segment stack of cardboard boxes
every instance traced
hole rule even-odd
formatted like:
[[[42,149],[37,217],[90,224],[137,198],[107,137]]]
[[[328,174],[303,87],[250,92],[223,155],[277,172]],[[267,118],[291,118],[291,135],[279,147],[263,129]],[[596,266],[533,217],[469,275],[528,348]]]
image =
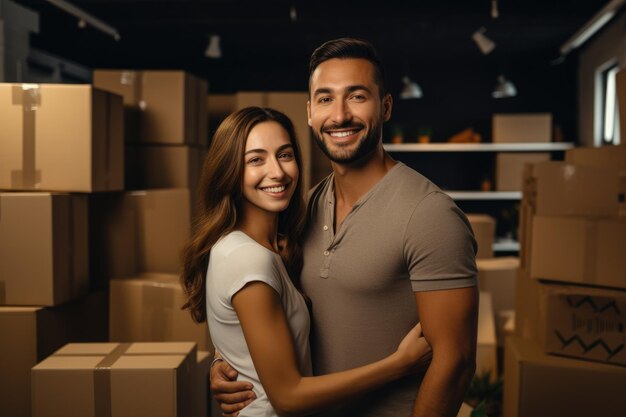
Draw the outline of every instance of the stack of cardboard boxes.
[[[93,410],[110,410],[110,415],[130,415],[207,416],[207,369],[212,348],[206,325],[193,324],[189,314],[180,310],[184,296],[177,280],[181,269],[179,256],[190,231],[191,195],[196,195],[191,180],[198,177],[199,165],[189,166],[186,181],[154,184],[124,168],[128,155],[142,153],[132,140],[144,138],[147,153],[150,134],[157,142],[167,137],[181,145],[169,145],[163,151],[203,152],[206,148],[206,108],[197,103],[206,103],[206,84],[180,71],[158,72],[158,82],[150,87],[143,85],[142,105],[127,125],[123,118],[130,113],[127,100],[105,85],[0,84],[0,281],[0,384],[0,416],[93,415]],[[167,129],[182,121],[177,133]],[[137,128],[135,137],[123,136]]]
[[[517,275],[515,336],[506,339],[505,369],[504,416],[511,417],[568,415],[573,416],[602,415],[626,415],[626,398],[622,395],[626,381],[626,217],[619,217],[625,189],[621,180],[626,164],[626,146],[614,146],[599,148],[577,148],[567,152],[565,162],[547,162],[526,166],[521,214],[521,264]]]

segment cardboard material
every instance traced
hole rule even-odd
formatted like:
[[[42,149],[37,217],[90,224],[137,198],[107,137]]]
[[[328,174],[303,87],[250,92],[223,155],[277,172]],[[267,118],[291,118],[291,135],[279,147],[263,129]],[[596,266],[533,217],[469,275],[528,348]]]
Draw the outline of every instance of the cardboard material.
[[[626,169],[626,145],[621,145],[617,146],[587,147],[578,147],[565,151],[565,162],[577,165],[593,166],[620,171]]]
[[[195,392],[194,393],[194,400],[192,404],[193,407],[191,415],[194,417],[208,417],[209,389],[209,382],[210,366],[212,354],[210,352],[202,351],[198,351],[196,358],[196,377],[194,383]]]
[[[123,95],[127,115],[131,116],[132,126],[127,126],[126,142],[135,142],[169,144],[184,144],[206,146],[208,137],[207,130],[207,107],[206,98],[208,87],[206,82],[182,71],[151,71],[107,70],[95,70],[93,77],[94,86]]]
[[[108,296],[104,291],[55,307],[0,307],[0,380],[0,415],[15,417],[31,417],[31,368],[39,362],[70,341],[106,341],[108,337],[107,330],[107,318]]]
[[[626,411],[626,396],[623,395],[626,384],[626,367],[602,364],[559,357],[543,354],[533,341],[512,337],[507,340],[505,355],[503,417],[549,417],[560,416],[577,417],[600,416],[623,416]]]
[[[179,275],[146,273],[133,278],[115,279],[110,282],[110,340],[114,342],[153,342],[168,341],[177,342],[189,341],[197,343],[199,350],[213,351],[207,323],[194,323],[188,310],[180,310],[185,301]]]
[[[195,204],[202,163],[203,149],[184,145],[166,146],[142,145],[144,146],[126,146],[127,154],[127,164],[126,189],[139,190],[161,188],[187,188],[190,192],[191,203],[190,207],[195,209]]]
[[[490,216],[482,214],[468,214],[467,217],[472,227],[478,246],[477,259],[489,258],[493,258],[493,245],[495,237],[495,219]]]
[[[163,189],[159,190],[136,191],[124,193],[113,193],[89,196],[90,212],[90,230],[92,247],[91,254],[91,271],[90,275],[92,288],[106,288],[110,279],[136,276],[142,272],[157,272],[178,274],[181,269],[180,254],[190,232],[189,189]]]
[[[528,170],[524,182],[524,196],[534,208],[534,215],[547,215],[614,216],[618,214],[619,192],[619,175],[614,169],[583,165],[574,165],[562,162],[545,162],[532,165]]]
[[[0,83],[0,172],[0,188],[14,190],[35,190],[83,192],[122,190],[124,186],[124,154],[122,138],[122,102],[119,96],[96,89],[89,85],[41,84],[14,84]]]
[[[519,258],[515,257],[500,257],[489,259],[477,259],[478,275],[478,280],[481,291],[486,291],[492,295],[493,307],[494,313],[496,317],[496,331],[498,339],[498,345],[503,346],[505,332],[504,327],[507,318],[500,313],[515,309],[515,290],[517,271],[519,267]]]
[[[115,417],[129,416],[142,417],[189,417],[193,409],[194,384],[196,377],[197,352],[194,343],[138,343],[128,344],[106,343],[68,344],[40,363],[32,368],[32,408],[34,417],[63,416],[74,417],[108,416]]]
[[[492,303],[492,297],[489,293],[481,291],[479,297],[479,309],[478,316],[477,339],[476,372],[479,375],[489,370],[494,378],[498,375],[497,364],[497,342],[493,308]]]
[[[85,294],[88,290],[88,225],[87,202],[86,196],[48,193],[0,193],[0,305],[32,305],[53,306]]]
[[[626,221],[623,217],[605,218],[573,217],[556,217],[536,216],[533,221],[530,273],[532,277],[575,283],[622,288],[626,288]]]
[[[552,113],[514,113],[512,114],[494,114],[492,120],[492,141],[497,143],[506,142],[552,142]]]
[[[496,156],[496,191],[522,191],[523,183],[523,173],[524,165],[530,163],[536,163],[550,161],[550,153],[540,153],[498,153]]]
[[[622,69],[617,72],[615,80],[619,114],[620,138],[626,138],[626,70]]]

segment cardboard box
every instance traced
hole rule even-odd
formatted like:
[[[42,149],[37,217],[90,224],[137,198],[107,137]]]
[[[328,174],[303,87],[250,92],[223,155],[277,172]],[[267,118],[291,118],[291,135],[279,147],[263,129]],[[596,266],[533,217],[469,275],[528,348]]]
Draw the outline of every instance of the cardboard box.
[[[492,120],[492,140],[494,143],[519,142],[552,142],[552,113],[513,113],[511,114],[494,114]]]
[[[209,384],[210,366],[212,355],[212,353],[204,351],[198,351],[196,358],[196,377],[194,383],[195,392],[194,393],[194,400],[192,404],[193,407],[191,415],[194,417],[205,417],[209,416],[208,411],[208,406],[210,398]]]
[[[476,240],[478,245],[477,259],[488,258],[493,258],[493,245],[495,237],[495,219],[489,215],[479,214],[468,214],[467,217],[471,225]]]
[[[182,71],[151,71],[107,70],[95,70],[93,76],[94,86],[123,95],[126,113],[130,115],[133,126],[128,126],[126,140],[128,142],[158,143],[165,144],[184,144],[206,146],[208,138],[207,127],[207,82]]]
[[[605,218],[575,217],[554,217],[536,216],[533,221],[533,230],[530,267],[531,277],[576,283],[622,288],[626,288],[626,221],[623,217]]]
[[[122,137],[122,101],[119,96],[96,89],[89,85],[39,84],[14,84],[0,83],[0,172],[0,188],[14,190],[35,190],[83,192],[122,190],[124,186],[124,153]]]
[[[523,172],[525,164],[532,163],[536,163],[550,161],[550,153],[498,153],[496,156],[496,191],[522,191],[523,183]]]
[[[626,139],[626,70],[622,69],[617,72],[615,79],[618,105],[620,133],[620,137],[622,140]]]
[[[576,165],[594,166],[606,169],[613,169],[617,171],[626,170],[626,145],[619,145],[617,146],[585,147],[579,147],[567,150],[565,153],[565,162]]]
[[[108,293],[103,292],[91,294],[81,299],[55,307],[0,307],[0,380],[0,415],[15,417],[31,417],[31,368],[39,362],[67,343],[73,341],[106,341],[108,337],[107,328]]]
[[[189,341],[197,343],[199,349],[207,351],[213,351],[207,324],[194,322],[188,310],[180,310],[186,300],[182,288],[179,275],[169,274],[145,273],[136,277],[110,280],[110,340],[114,342],[154,342],[167,341],[178,342]]]
[[[0,305],[32,305],[53,306],[88,293],[88,220],[86,196],[48,193],[0,193]]]
[[[189,188],[191,201],[190,208],[194,210],[203,160],[206,153],[205,149],[183,145],[177,146],[158,146],[145,145],[141,146],[127,146],[127,164],[126,189],[140,190],[160,188]]]
[[[72,344],[65,346],[43,361],[32,368],[32,408],[34,417],[63,416],[89,417],[104,414],[113,417],[131,416],[138,417],[188,417],[192,413],[197,353],[194,343],[136,343],[130,344],[104,343]]]
[[[524,182],[524,199],[527,199],[534,209],[534,215],[547,215],[614,216],[618,214],[619,192],[619,175],[614,169],[583,165],[574,165],[562,162],[545,162],[532,165],[526,172]]]
[[[489,371],[494,378],[498,375],[497,364],[497,342],[494,315],[492,303],[492,296],[487,292],[480,291],[479,298],[479,309],[478,316],[477,339],[476,372],[479,375]]]
[[[505,357],[503,417],[551,417],[560,416],[577,417],[600,416],[623,416],[626,411],[626,396],[623,395],[626,384],[626,367],[602,364],[559,357],[543,354],[533,341],[512,337],[507,340]]]
[[[136,191],[124,193],[113,193],[89,196],[90,214],[91,254],[91,271],[90,275],[92,288],[106,288],[110,279],[136,276],[142,272],[157,272],[178,274],[181,270],[180,254],[190,234],[189,189],[163,189],[159,190]]]
[[[478,275],[478,280],[481,291],[486,291],[492,295],[493,307],[496,318],[496,332],[498,339],[498,345],[503,347],[504,337],[504,327],[506,320],[506,316],[501,315],[502,311],[515,310],[515,291],[517,271],[519,267],[519,258],[515,257],[500,257],[489,259],[477,259]]]

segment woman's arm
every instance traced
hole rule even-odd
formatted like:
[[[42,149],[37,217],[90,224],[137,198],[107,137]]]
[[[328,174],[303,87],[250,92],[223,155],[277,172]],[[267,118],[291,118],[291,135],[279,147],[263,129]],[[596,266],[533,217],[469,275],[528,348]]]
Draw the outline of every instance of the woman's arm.
[[[281,415],[294,416],[311,413],[335,405],[339,402],[355,397],[410,373],[418,371],[424,365],[419,361],[430,354],[430,348],[422,337],[420,327],[414,328],[401,344],[396,352],[381,360],[365,366],[341,372],[315,377],[303,377],[299,371],[291,335],[282,305],[278,295],[270,286],[261,282],[251,282],[232,297],[232,303],[238,315],[250,353],[261,382],[274,408]]]

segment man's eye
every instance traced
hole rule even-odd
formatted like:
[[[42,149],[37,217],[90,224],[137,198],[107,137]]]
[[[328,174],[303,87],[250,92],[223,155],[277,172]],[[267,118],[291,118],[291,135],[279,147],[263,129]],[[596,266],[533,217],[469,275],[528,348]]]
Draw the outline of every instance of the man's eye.
[[[321,97],[318,101],[318,102],[323,104],[326,103],[330,102],[332,100],[328,97]]]

